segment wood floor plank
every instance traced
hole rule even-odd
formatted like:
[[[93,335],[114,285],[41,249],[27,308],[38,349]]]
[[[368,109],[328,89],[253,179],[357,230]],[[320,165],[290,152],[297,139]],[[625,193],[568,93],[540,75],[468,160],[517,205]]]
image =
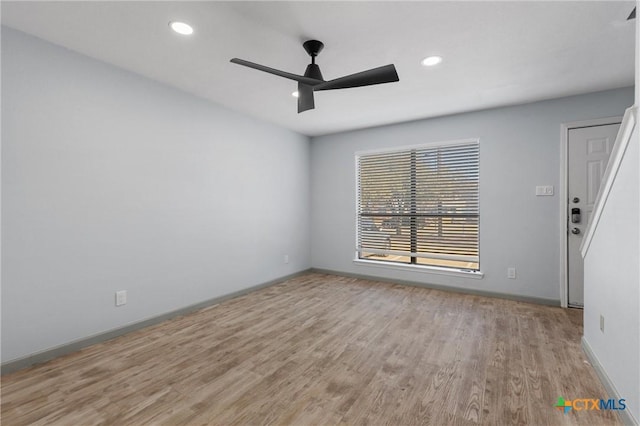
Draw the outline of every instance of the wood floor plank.
[[[342,424],[347,425],[466,425],[533,424],[538,425],[621,424],[612,411],[561,412],[553,407],[558,398],[605,398],[605,391],[581,351],[582,320],[580,311],[322,274],[312,273],[95,345],[70,355],[2,377],[1,421],[7,425],[286,425]]]

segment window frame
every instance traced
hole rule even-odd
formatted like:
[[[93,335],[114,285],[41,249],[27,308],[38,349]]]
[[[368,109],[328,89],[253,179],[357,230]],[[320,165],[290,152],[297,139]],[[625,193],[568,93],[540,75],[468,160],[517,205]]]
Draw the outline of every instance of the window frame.
[[[482,265],[481,261],[480,216],[480,138],[468,138],[448,141],[434,141],[418,144],[358,151],[356,151],[354,156],[355,186],[355,240],[354,244],[355,250],[353,264],[364,266],[372,266],[391,269],[433,273],[437,274],[469,277],[474,278],[482,278],[484,274],[481,271]],[[361,156],[391,153],[407,152],[419,149],[432,149],[440,147],[454,147],[460,145],[472,144],[473,143],[477,144],[478,148],[478,227],[477,235],[478,257],[478,269],[471,269],[443,266],[427,265],[423,264],[360,258],[358,247],[360,229],[359,225],[360,189],[359,185],[360,163]]]

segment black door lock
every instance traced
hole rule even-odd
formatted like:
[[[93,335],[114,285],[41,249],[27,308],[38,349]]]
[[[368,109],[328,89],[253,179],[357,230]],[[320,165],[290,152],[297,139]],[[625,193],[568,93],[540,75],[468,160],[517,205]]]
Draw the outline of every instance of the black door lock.
[[[580,208],[572,208],[571,211],[571,222],[574,223],[580,223],[581,221],[581,213]]]

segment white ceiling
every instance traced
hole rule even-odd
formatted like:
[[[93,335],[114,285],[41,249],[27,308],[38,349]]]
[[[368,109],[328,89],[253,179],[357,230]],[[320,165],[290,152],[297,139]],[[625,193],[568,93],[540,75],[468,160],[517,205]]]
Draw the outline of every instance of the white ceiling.
[[[557,97],[632,85],[634,81],[634,23],[625,19],[633,8],[634,1],[460,2],[389,2],[361,1],[339,2],[242,2],[91,2],[2,2],[1,18],[3,24],[222,104],[227,107],[307,135],[315,135]],[[302,75],[310,59],[300,44],[311,37],[326,43],[317,61],[326,80],[390,63],[396,64],[400,83],[316,93],[316,109],[299,114],[292,93],[296,88],[295,82],[230,63],[233,56]],[[169,30],[168,21],[181,20],[190,23],[196,30],[191,37],[180,36]],[[434,53],[444,57],[444,63],[432,68],[421,67],[420,60]]]

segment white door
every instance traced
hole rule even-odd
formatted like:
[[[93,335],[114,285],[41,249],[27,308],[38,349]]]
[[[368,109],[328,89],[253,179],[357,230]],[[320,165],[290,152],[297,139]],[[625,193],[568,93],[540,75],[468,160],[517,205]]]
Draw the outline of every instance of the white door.
[[[568,305],[574,307],[583,307],[583,261],[580,251],[580,247],[584,233],[591,215],[604,172],[616,138],[620,123],[597,126],[569,129],[568,142],[568,182],[567,227],[568,237],[567,251],[568,291]]]

